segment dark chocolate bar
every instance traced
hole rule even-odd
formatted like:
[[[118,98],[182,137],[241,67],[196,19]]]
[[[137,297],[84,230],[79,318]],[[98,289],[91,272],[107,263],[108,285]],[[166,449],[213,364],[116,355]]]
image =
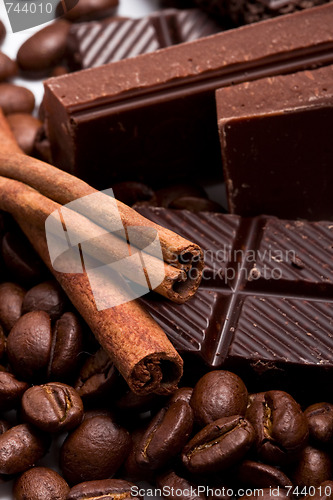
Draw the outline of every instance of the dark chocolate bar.
[[[222,28],[217,22],[198,9],[188,9],[184,10],[172,9],[163,9],[141,19],[112,18],[108,21],[73,24],[70,30],[68,40],[69,49],[68,53],[69,63],[73,69],[85,69],[150,52],[176,44],[194,40],[220,32]]]
[[[333,65],[320,69],[264,79],[221,89],[216,94],[218,120],[229,207],[230,212],[245,216],[252,216],[266,213],[289,219],[302,218],[314,220],[333,219],[333,147],[332,134],[333,112]]]
[[[267,216],[244,218],[230,214],[194,213],[167,209],[146,207],[139,210],[142,215],[186,237],[200,245],[204,252],[206,266],[204,270],[202,283],[196,295],[187,304],[175,305],[154,296],[147,296],[141,301],[181,352],[199,356],[211,367],[245,368],[253,372],[273,371],[287,374],[295,366],[312,370],[333,370],[333,223],[327,222],[290,221]]]
[[[222,178],[221,157],[216,121],[215,90],[226,85],[299,70],[333,62],[333,3],[328,5],[221,33],[192,42],[181,44],[137,57],[51,79],[45,82],[45,100],[46,124],[52,147],[53,160],[56,165],[77,175],[97,187],[105,187],[118,180],[145,180],[151,185],[188,177],[193,181],[205,178]]]

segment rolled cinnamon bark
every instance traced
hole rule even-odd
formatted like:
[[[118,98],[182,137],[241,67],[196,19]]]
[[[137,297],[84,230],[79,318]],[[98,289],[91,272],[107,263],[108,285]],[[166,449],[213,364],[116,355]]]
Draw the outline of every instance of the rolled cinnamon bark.
[[[159,326],[137,301],[133,300],[125,282],[119,274],[105,277],[104,273],[97,270],[94,276],[95,287],[100,295],[120,304],[97,311],[95,300],[87,274],[57,272],[51,263],[44,229],[39,223],[45,216],[43,204],[35,206],[36,200],[48,203],[46,209],[53,208],[54,203],[33,190],[16,181],[0,177],[0,209],[10,211],[37,252],[59,282],[73,304],[83,317],[95,335],[99,343],[108,354],[133,391],[138,394],[142,395],[154,392],[158,394],[169,394],[175,390],[182,374],[183,361]],[[76,264],[73,254],[69,253],[66,257],[66,265],[73,269]],[[96,262],[86,257],[86,265],[93,268]]]
[[[119,261],[133,252],[133,246],[129,247],[127,241],[111,233],[101,233],[101,228],[87,218],[72,210],[66,209],[65,213],[67,226],[67,231],[71,229],[71,237],[75,237],[76,241],[85,242],[85,254],[87,253],[101,264],[108,264],[114,261]],[[20,182],[0,176],[0,191],[1,195],[0,206],[14,216],[24,218],[41,230],[45,229],[45,222],[49,215],[53,213],[60,214],[61,205],[48,199],[32,188]],[[161,275],[161,260],[141,250],[140,265],[145,264],[141,267],[137,266],[136,261],[129,259],[121,268],[122,274],[134,282],[147,288],[147,283],[151,284],[151,277]],[[175,285],[187,280],[185,270],[173,267],[163,262],[164,270],[164,280],[153,290],[158,293],[177,302],[183,302],[184,296],[177,293]],[[64,269],[72,269],[71,264],[64,261]],[[65,259],[68,255],[67,251],[62,258]],[[52,224],[47,226],[51,232]]]
[[[63,205],[72,201],[97,192],[96,190],[81,180],[44,162],[35,159],[18,152],[16,147],[11,151],[9,139],[12,135],[4,116],[0,112],[0,175],[18,180],[34,188],[47,197]],[[157,231],[160,241],[165,262],[175,267],[183,269],[187,272],[193,267],[197,268],[195,273],[189,273],[190,278],[181,283],[177,284],[176,291],[183,298],[182,302],[189,299],[195,292],[200,284],[203,265],[203,253],[199,246],[191,242],[171,231],[148,220],[126,205],[117,200],[117,206],[124,228],[134,228],[151,227]],[[81,204],[80,213],[92,218],[96,223],[105,228],[114,227],[114,214],[106,211],[102,203],[96,203],[93,198],[87,198],[86,203]],[[135,230],[131,232],[131,236],[139,247],[144,247],[147,243],[145,233],[139,230],[134,234]]]

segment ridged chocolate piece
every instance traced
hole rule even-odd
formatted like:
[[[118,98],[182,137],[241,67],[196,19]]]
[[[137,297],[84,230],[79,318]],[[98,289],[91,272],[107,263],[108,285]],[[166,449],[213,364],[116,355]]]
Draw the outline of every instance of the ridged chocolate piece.
[[[98,66],[123,59],[130,58],[176,44],[194,40],[217,33],[222,29],[220,25],[204,13],[197,9],[180,10],[174,9],[164,9],[141,19],[112,18],[108,21],[76,24],[72,25],[69,35],[68,43],[69,47],[68,55],[70,65],[75,69],[84,69]]]
[[[195,297],[186,304],[176,305],[155,296],[146,297],[141,300],[180,351],[199,355],[210,366],[245,367],[255,371],[270,370],[287,371],[296,365],[312,369],[333,369],[333,224],[329,222],[288,221],[266,216],[244,219],[234,215],[204,213],[196,214],[184,211],[145,207],[139,209],[141,214],[157,223],[191,239],[204,249],[206,266],[201,287]]]

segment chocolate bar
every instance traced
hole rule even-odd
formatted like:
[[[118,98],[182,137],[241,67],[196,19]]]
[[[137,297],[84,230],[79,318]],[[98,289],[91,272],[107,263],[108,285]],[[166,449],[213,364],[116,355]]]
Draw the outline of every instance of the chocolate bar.
[[[192,42],[177,45],[132,58],[47,80],[45,84],[45,100],[46,124],[52,147],[53,160],[56,165],[77,175],[97,187],[103,187],[119,180],[145,180],[154,185],[190,176],[192,181],[208,178],[221,179],[222,174],[220,149],[216,123],[215,90],[223,86],[277,74],[293,72],[315,66],[333,63],[333,5],[329,4],[298,13],[224,32]]]
[[[299,370],[298,377],[306,370],[315,375],[321,370],[325,373],[333,367],[333,224],[329,222],[290,221],[267,216],[244,218],[235,215],[206,213],[194,214],[190,212],[159,208],[143,207],[138,209],[142,215],[192,240],[202,247],[205,257],[205,266],[202,283],[196,295],[187,304],[175,305],[154,296],[147,296],[142,300],[145,306],[164,330],[179,351],[203,359],[206,365],[234,369],[246,369],[253,374],[269,372],[289,375],[296,366]]]
[[[315,220],[333,219],[333,146],[331,125],[333,121],[333,65],[320,69],[264,79],[221,89],[216,94],[218,120],[222,151],[224,171],[228,193],[229,212],[247,216],[252,216],[265,213],[284,218],[303,218]]]
[[[164,9],[141,19],[118,18],[114,17],[108,21],[88,23],[73,24],[70,30],[68,40],[69,49],[68,54],[70,66],[74,69],[85,69],[136,56],[140,54],[147,53],[176,44],[194,40],[220,32],[222,28],[217,22],[198,9],[188,9],[184,10],[172,9]]]

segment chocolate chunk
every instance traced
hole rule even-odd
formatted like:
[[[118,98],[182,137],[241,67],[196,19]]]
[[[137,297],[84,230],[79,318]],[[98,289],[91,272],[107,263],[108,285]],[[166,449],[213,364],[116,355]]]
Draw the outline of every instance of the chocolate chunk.
[[[179,178],[195,180],[222,176],[220,150],[216,124],[215,90],[222,86],[330,63],[333,59],[333,37],[330,27],[333,21],[333,5],[329,4],[315,9],[221,33],[192,42],[180,44],[147,54],[49,80],[45,84],[45,104],[47,128],[52,147],[52,156],[56,165],[78,175],[95,186],[104,186],[120,180],[139,180],[153,185],[165,180],[166,172],[169,181]],[[92,134],[94,135],[94,148],[90,147]],[[262,43],[269,39],[272,43]]]
[[[333,118],[333,65],[320,69],[264,79],[217,90],[217,106],[224,170],[228,193],[229,208],[231,212],[246,216],[251,216],[266,213],[289,219],[302,218],[317,220],[333,218],[331,195],[333,188],[333,172],[331,167],[333,160],[333,146],[329,125]],[[303,263],[295,257],[294,266],[301,267]]]
[[[202,283],[196,295],[187,304],[175,305],[154,296],[147,296],[141,300],[180,351],[198,355],[211,367],[244,367],[253,374],[259,372],[292,373],[296,366],[299,375],[308,371],[317,376],[333,369],[332,318],[333,308],[332,293],[333,289],[332,246],[333,226],[331,222],[287,221],[265,216],[245,220],[237,216],[207,213],[195,214],[185,211],[146,207],[139,210],[142,215],[176,232],[200,245],[205,254],[205,266]],[[293,266],[294,255],[304,262],[302,268]]]

